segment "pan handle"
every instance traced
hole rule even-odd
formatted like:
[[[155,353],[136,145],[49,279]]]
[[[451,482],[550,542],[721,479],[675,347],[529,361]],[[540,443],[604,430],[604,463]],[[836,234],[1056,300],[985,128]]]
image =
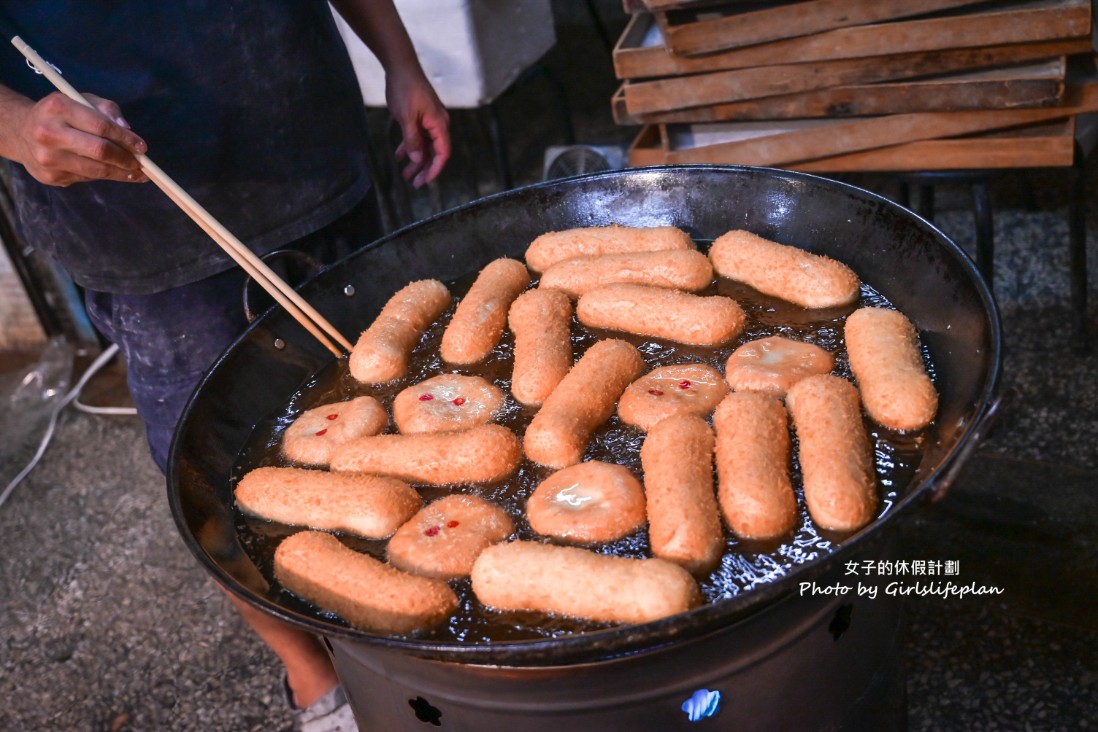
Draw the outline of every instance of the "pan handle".
[[[323,265],[316,259],[300,250],[288,249],[282,249],[270,252],[260,257],[265,263],[283,261],[287,263],[286,272],[282,273],[283,278],[293,286],[317,274],[323,269]],[[259,308],[253,308],[252,298],[251,294],[257,284],[250,275],[246,275],[242,291],[242,305],[245,317],[248,323],[253,322],[260,312],[266,309],[271,303],[270,298]],[[286,277],[286,273],[292,273],[299,276],[293,277]],[[290,269],[291,264],[298,265],[294,269]]]
[[[933,503],[941,500],[947,494],[966,463],[973,453],[989,434],[997,418],[1003,400],[1001,394],[996,393],[974,418],[974,424],[969,434],[968,439],[964,441],[943,471],[931,490],[929,500]]]

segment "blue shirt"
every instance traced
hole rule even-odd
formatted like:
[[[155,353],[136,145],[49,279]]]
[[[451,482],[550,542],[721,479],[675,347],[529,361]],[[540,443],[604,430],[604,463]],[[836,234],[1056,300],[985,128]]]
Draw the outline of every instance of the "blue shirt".
[[[362,200],[368,190],[365,110],[353,70],[325,0],[0,0],[0,9],[17,33],[80,90],[116,101],[133,130],[149,144],[148,156],[252,250],[264,254],[330,223]],[[39,184],[16,164],[13,174],[18,223],[26,242],[60,260],[77,283],[93,290],[139,294],[160,291],[206,277],[234,265],[215,243],[154,185],[100,181],[61,188]],[[54,90],[47,80],[31,71],[17,49],[0,47],[0,83],[36,100]]]

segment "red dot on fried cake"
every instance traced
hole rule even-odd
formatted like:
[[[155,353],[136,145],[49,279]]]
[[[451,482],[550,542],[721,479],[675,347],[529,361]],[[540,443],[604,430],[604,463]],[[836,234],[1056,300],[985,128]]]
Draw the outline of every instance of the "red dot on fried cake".
[[[454,528],[458,526],[459,522],[456,520],[452,520],[446,523],[447,528]]]
[[[332,421],[330,420],[335,420],[339,417],[338,413],[335,413],[327,415],[326,419]]]
[[[433,537],[437,535],[440,531],[440,527],[436,525],[437,526],[432,526],[428,528],[424,531],[424,534],[429,537]]]
[[[688,380],[683,380],[679,383],[679,387],[682,389],[686,389],[690,388],[691,384],[692,383]]]
[[[663,394],[664,393],[660,390],[656,389],[650,389],[648,393],[655,396],[662,396]]]
[[[465,398],[460,397],[453,399],[453,404],[459,406],[463,405],[466,401]]]
[[[420,401],[429,401],[433,399],[434,398],[432,394],[428,393],[423,393],[419,398]]]
[[[327,433],[327,429],[325,428],[315,433],[316,436],[322,436]]]

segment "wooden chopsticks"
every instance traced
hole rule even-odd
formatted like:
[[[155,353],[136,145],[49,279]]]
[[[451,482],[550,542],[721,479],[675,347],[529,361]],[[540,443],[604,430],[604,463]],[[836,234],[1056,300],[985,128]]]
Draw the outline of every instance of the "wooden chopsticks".
[[[239,265],[323,345],[338,358],[352,349],[352,344],[291,287],[286,283],[162,170],[145,155],[137,153],[136,158],[146,176],[155,184],[198,225]],[[94,108],[90,102],[19,37],[15,35],[11,42],[57,89],[71,99],[90,108]]]

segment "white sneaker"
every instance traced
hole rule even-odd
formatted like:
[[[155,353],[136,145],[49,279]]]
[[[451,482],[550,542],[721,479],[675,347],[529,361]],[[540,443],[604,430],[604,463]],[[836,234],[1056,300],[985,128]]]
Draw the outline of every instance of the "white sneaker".
[[[300,732],[358,732],[355,718],[342,687],[338,685],[305,709],[297,709],[292,702],[292,695],[287,686],[286,691],[294,719],[294,729]]]

